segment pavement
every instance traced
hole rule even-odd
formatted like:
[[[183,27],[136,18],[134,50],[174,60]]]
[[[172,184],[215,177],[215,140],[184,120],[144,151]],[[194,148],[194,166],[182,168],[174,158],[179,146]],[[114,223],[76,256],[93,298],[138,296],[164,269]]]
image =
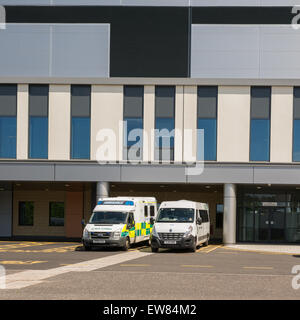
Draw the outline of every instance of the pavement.
[[[300,298],[296,275],[291,272],[298,264],[300,274],[300,251],[295,245],[291,251],[279,246],[274,249],[268,246],[259,246],[261,250],[255,245],[244,245],[224,246],[217,244],[211,244],[206,247],[201,247],[194,253],[186,251],[164,249],[154,254],[146,244],[136,245],[127,252],[116,249],[98,249],[87,252],[83,251],[81,243],[27,242],[0,241],[0,264],[5,268],[6,274],[5,281],[6,289],[0,289],[0,300],[43,300],[98,299],[105,300],[118,299],[125,300],[182,299],[186,300],[205,299],[213,300],[242,299],[248,300],[291,299],[295,300]]]

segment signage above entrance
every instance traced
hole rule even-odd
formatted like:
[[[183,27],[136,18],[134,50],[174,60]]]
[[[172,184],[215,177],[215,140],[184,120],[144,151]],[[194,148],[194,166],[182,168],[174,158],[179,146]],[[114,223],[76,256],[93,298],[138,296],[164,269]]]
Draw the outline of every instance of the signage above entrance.
[[[274,207],[278,206],[278,203],[276,202],[262,202],[262,206],[267,207]]]

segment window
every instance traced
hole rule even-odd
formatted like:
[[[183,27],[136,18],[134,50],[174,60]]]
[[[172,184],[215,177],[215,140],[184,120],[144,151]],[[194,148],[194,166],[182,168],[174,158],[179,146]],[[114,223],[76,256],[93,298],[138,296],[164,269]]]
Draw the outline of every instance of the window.
[[[156,86],[155,91],[155,152],[155,159],[160,161],[165,160],[174,161],[174,140],[175,118],[175,86]]]
[[[202,219],[202,223],[210,222],[209,221],[208,212],[205,210],[199,210],[200,212],[200,216]]]
[[[29,158],[44,159],[48,159],[48,105],[49,85],[30,85],[29,88]]]
[[[197,129],[204,129],[204,155],[201,155],[200,139],[198,140],[197,153],[197,159],[199,160],[216,161],[217,139],[217,104],[218,88],[215,86],[198,86],[197,112]]]
[[[294,103],[293,122],[293,161],[300,161],[300,87],[295,87],[294,90]]]
[[[155,215],[155,207],[154,206],[150,206],[150,217],[154,217]]]
[[[91,87],[83,85],[72,85],[71,90],[71,118],[72,116],[71,125],[71,159],[90,159],[90,115],[91,93]]]
[[[144,86],[124,86],[124,124],[124,137],[123,160],[142,160],[143,156],[142,151],[143,139],[142,131],[136,132],[132,130],[138,129],[143,130],[143,108]]]
[[[49,205],[49,226],[64,226],[64,203],[62,202],[50,202]]]
[[[16,118],[17,112],[17,85],[0,85],[0,158],[9,158],[16,159],[16,126],[17,122]]]
[[[216,209],[216,228],[222,229],[223,227],[223,216],[224,208],[223,204],[217,204]]]
[[[22,226],[33,226],[34,222],[34,203],[32,202],[19,202],[19,225]]]
[[[270,111],[271,91],[271,87],[251,87],[251,113],[250,136],[250,161],[269,161],[270,137]]]
[[[148,217],[148,206],[144,206],[144,216],[147,217]]]

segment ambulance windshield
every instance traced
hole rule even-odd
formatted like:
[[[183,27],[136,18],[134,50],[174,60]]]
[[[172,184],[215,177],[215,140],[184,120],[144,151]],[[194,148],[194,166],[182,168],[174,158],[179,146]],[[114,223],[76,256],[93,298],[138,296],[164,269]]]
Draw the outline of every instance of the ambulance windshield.
[[[95,224],[125,224],[127,218],[128,212],[124,212],[106,211],[98,211],[94,212],[90,220],[90,223]]]

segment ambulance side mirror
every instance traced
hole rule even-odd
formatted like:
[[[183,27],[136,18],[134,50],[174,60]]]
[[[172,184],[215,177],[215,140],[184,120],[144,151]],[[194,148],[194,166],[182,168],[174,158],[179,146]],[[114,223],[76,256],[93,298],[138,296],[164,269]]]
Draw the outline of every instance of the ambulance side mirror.
[[[155,219],[151,217],[150,219],[150,223],[152,226],[155,222]]]

